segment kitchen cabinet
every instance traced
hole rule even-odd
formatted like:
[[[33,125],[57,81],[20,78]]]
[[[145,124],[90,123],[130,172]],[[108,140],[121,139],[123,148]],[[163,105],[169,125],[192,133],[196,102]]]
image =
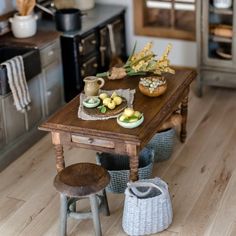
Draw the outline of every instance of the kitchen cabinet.
[[[5,138],[4,125],[3,116],[1,102],[2,104],[2,100],[0,97],[0,148],[5,145]]]
[[[197,7],[197,29],[198,63],[198,95],[201,96],[203,91],[203,86],[206,85],[213,86],[232,87],[236,88],[236,41],[232,39],[236,31],[236,7],[235,9],[236,0],[232,1],[232,7],[224,9],[214,7],[213,1],[207,0],[196,1]]]
[[[73,32],[67,32],[61,35],[60,40],[61,44],[64,86],[65,102],[69,101],[83,90],[84,83],[83,82],[83,78],[90,75],[95,75],[99,72],[108,71],[112,56],[110,41],[110,34],[108,28],[110,24],[112,27],[115,44],[116,55],[120,57],[125,61],[126,57],[125,26],[125,7],[120,6],[96,4],[94,8],[88,11],[86,16],[83,19],[81,30]]]
[[[43,112],[41,95],[40,86],[40,78],[41,77],[37,76],[36,77],[30,80],[28,84],[29,91],[31,98],[30,110],[26,112],[26,124],[25,128],[27,131],[35,127],[43,118]]]
[[[31,99],[30,110],[24,113],[17,111],[13,101],[13,97],[11,93],[5,95],[0,97],[0,169],[4,168],[4,167],[26,150],[43,135],[43,134],[37,130],[39,124],[64,104],[63,87],[62,68],[60,56],[60,49],[59,38],[40,49],[40,56],[42,68],[42,72],[38,75],[28,81],[27,81]]]
[[[63,86],[62,66],[61,64],[60,47],[59,40],[57,40],[53,42],[48,46],[42,49],[40,53],[41,55],[41,62],[43,66],[41,77],[42,89],[42,97],[44,105],[44,113],[46,117],[50,115],[54,112],[64,103]]]
[[[12,94],[10,93],[2,98],[2,107],[4,119],[4,125],[5,131],[6,143],[8,144],[14,141],[22,135],[24,134],[25,130],[25,114],[20,112],[16,111],[16,107],[15,107]]]
[[[28,86],[31,99],[30,110],[25,113],[22,113],[16,110],[14,103],[12,94],[10,93],[2,97],[2,108],[3,112],[2,113],[4,124],[6,143],[9,144],[16,141],[20,137],[26,133],[27,131],[31,129],[43,119],[42,106],[40,90],[39,91],[40,83],[40,79],[37,75],[36,77],[32,79],[28,82]]]

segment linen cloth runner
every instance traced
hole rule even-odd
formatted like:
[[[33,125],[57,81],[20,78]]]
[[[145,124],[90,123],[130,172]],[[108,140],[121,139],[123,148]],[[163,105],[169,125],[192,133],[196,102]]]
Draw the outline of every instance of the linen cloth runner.
[[[22,56],[16,56],[9,60],[8,60],[0,65],[5,65],[7,70],[8,82],[13,95],[14,104],[16,107],[17,111],[25,112],[25,111],[30,109],[29,105],[31,101],[27,83],[26,80],[24,66],[23,60]]]
[[[113,118],[115,118],[119,116],[119,114],[114,115],[105,117],[97,116],[92,116],[88,114],[85,113],[83,105],[83,100],[86,99],[86,95],[83,93],[81,93],[80,96],[80,105],[78,111],[78,117],[84,120],[107,120]],[[134,99],[135,89],[132,90],[128,89],[118,89],[116,90],[100,90],[100,93],[107,93],[110,97],[114,91],[115,92],[120,96],[123,97],[127,100],[127,105],[128,107],[132,107],[133,101]]]

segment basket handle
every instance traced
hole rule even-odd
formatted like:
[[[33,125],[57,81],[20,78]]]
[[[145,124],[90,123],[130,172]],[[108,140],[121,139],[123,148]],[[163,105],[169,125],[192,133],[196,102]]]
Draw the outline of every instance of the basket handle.
[[[127,185],[129,189],[132,189],[133,193],[138,197],[144,197],[149,194],[152,189],[152,188],[156,188],[157,189],[163,194],[164,194],[163,190],[160,187],[153,183],[149,182],[131,182],[127,183]],[[138,187],[149,187],[147,191],[143,192],[141,192],[136,188]]]

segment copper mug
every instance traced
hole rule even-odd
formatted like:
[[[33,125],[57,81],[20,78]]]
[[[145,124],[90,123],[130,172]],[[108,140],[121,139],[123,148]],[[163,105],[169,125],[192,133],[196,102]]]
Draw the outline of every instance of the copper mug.
[[[99,78],[95,76],[88,76],[86,77],[85,77],[83,81],[85,82],[84,91],[86,96],[97,96],[99,92],[99,89],[103,87],[105,83],[104,79],[103,78]]]

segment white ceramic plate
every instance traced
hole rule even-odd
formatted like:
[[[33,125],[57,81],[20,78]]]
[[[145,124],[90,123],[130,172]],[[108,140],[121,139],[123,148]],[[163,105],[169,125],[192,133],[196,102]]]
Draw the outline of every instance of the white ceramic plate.
[[[117,123],[121,126],[125,128],[129,128],[130,129],[135,128],[142,124],[143,120],[144,122],[144,117],[142,114],[142,117],[140,119],[135,122],[133,122],[129,123],[120,121],[119,118],[121,116],[117,117]]]
[[[94,98],[86,98],[83,102],[83,105],[88,108],[93,108],[97,107],[100,103],[100,99],[96,97],[92,97]],[[90,100],[93,99],[94,102],[90,103],[89,100]]]

